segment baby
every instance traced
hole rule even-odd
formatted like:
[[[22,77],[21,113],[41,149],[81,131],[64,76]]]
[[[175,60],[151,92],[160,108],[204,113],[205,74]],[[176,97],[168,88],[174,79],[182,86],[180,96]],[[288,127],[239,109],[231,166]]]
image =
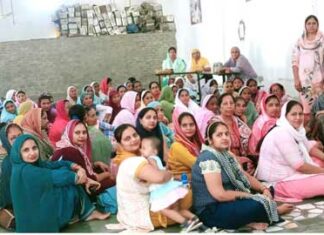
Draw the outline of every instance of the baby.
[[[204,225],[199,221],[198,217],[193,214],[188,210],[184,209],[180,209],[178,205],[178,200],[186,196],[188,189],[182,185],[181,181],[176,181],[172,179],[166,183],[160,184],[151,184],[149,188],[150,192],[150,208],[152,212],[160,212],[168,218],[180,224],[183,229],[183,232],[189,232],[197,229]],[[159,139],[155,137],[147,137],[142,139],[141,150],[142,156],[146,158],[149,162],[152,165],[158,170],[165,170],[160,159],[157,155],[158,155],[158,150],[161,143]]]

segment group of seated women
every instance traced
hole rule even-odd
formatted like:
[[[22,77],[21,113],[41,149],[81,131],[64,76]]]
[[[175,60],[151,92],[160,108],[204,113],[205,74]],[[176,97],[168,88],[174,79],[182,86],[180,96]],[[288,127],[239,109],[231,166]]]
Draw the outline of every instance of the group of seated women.
[[[149,231],[179,223],[182,231],[187,232],[215,227],[227,229],[234,229],[245,226],[261,230],[272,224],[282,221],[281,215],[290,212],[293,208],[292,203],[324,194],[324,174],[324,159],[323,146],[318,138],[307,139],[304,124],[303,106],[297,101],[287,97],[282,84],[272,84],[269,93],[258,89],[257,81],[251,78],[244,82],[239,76],[227,82],[225,92],[221,94],[216,79],[208,80],[201,106],[192,96],[191,91],[179,78],[161,90],[157,81],[150,82],[148,90],[142,90],[140,81],[130,81],[114,88],[111,78],[106,77],[99,83],[95,82],[85,86],[79,97],[75,86],[67,88],[67,97],[52,104],[52,96],[43,93],[36,104],[27,97],[25,92],[10,92],[5,102],[1,116],[2,126],[0,133],[2,146],[7,152],[1,165],[0,190],[0,213],[12,212],[15,218],[15,224],[7,225],[15,228],[16,232],[57,232],[74,222],[108,218],[111,213],[117,214],[118,224],[108,224],[108,228],[114,231]]]

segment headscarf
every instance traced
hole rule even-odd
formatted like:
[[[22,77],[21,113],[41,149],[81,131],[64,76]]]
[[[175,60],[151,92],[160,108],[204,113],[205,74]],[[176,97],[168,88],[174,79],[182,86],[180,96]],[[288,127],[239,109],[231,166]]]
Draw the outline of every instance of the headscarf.
[[[256,150],[258,143],[268,132],[276,123],[277,119],[269,116],[266,111],[266,100],[270,99],[275,98],[280,102],[279,97],[278,99],[276,95],[270,94],[263,98],[261,105],[261,114],[256,120],[253,125],[251,137],[249,143],[249,149],[251,153],[256,153]]]
[[[17,125],[21,125],[21,123],[26,113],[32,109],[33,107],[33,102],[30,100],[28,100],[20,104],[19,108],[18,109],[18,116],[16,116],[16,117],[13,121],[13,122],[19,124]]]
[[[69,94],[71,89],[73,88],[78,89],[74,86],[69,86],[67,89],[67,95],[66,99],[70,102],[71,105],[74,105],[78,102],[76,101],[75,100],[71,98]]]
[[[172,113],[174,106],[174,100],[175,100],[173,92],[171,87],[167,86],[162,89],[162,92],[159,100],[165,116],[166,116],[170,123],[171,121],[172,123]]]
[[[98,103],[95,102],[95,99],[94,90],[92,95],[86,91],[87,87],[91,87],[93,89],[90,85],[87,85],[83,87],[81,91],[81,95],[78,98],[78,99],[77,103],[83,105],[84,105],[83,102],[84,98],[89,95],[90,96],[92,97],[93,103],[94,105],[99,104],[100,104],[100,102]]]
[[[277,120],[276,125],[282,128],[291,135],[298,144],[299,148],[302,153],[305,162],[311,164],[316,165],[311,158],[307,149],[304,143],[308,141],[306,135],[306,131],[303,125],[303,123],[296,129],[290,124],[286,117],[287,107],[288,103],[292,101],[287,101],[283,106],[281,110],[281,114],[279,119]]]
[[[16,124],[11,123],[1,128],[0,133],[0,138],[2,145],[5,149],[7,153],[7,155],[3,160],[1,165],[0,186],[0,208],[3,208],[12,207],[12,200],[10,186],[10,182],[12,170],[12,164],[10,158],[11,144],[10,144],[7,136],[7,132],[10,127],[14,126],[19,129],[20,129],[22,133],[24,131]]]
[[[258,117],[258,113],[254,104],[251,100],[247,102],[247,105],[245,113],[244,113],[247,118],[247,123],[250,128],[252,127],[254,122],[257,118]],[[243,91],[246,89],[251,89],[247,86],[243,86],[239,91],[239,96],[241,96]]]
[[[16,222],[16,232],[59,232],[59,226],[58,213],[54,213],[58,211],[55,193],[54,190],[53,176],[51,170],[43,168],[44,163],[39,159],[34,163],[32,164],[24,162],[21,155],[21,149],[26,140],[33,139],[37,145],[37,142],[33,136],[25,134],[18,137],[13,144],[10,155],[13,166],[10,187],[12,194],[12,199]]]
[[[112,109],[112,113],[109,123],[112,124],[116,116],[120,111],[122,109],[120,104],[120,100],[118,104],[113,103],[113,98],[114,96],[119,94],[117,90],[113,89],[109,94],[108,107],[109,105]]]
[[[143,92],[142,90],[141,97],[141,104],[140,108],[142,109],[143,108],[147,106],[144,104],[144,98],[147,93],[151,93],[151,91],[149,90],[144,90]]]
[[[214,95],[210,94],[204,98],[204,99],[201,106],[201,112],[198,113],[195,117],[197,121],[197,125],[198,125],[200,132],[203,137],[205,137],[206,128],[207,128],[209,122],[216,114],[206,108],[206,106],[211,98],[215,97]]]
[[[190,98],[190,93],[189,89],[185,88],[182,88],[178,90],[175,98],[175,107],[178,107],[184,111],[188,112],[194,115],[194,116],[201,112],[201,108]],[[182,102],[179,97],[181,92],[184,90],[186,90],[189,94],[189,102],[188,107],[182,103]]]
[[[13,100],[14,97],[15,99],[15,94],[17,91],[13,89],[11,89],[7,91],[5,98],[7,100]]]
[[[86,143],[82,148],[78,146],[73,144],[73,133],[76,126],[80,123],[83,123],[79,120],[70,120],[67,124],[65,128],[64,132],[61,138],[61,140],[56,143],[56,147],[59,149],[70,147],[77,149],[81,154],[85,162],[87,172],[89,172],[90,176],[94,174],[91,162],[92,158],[92,154],[91,156],[92,151],[89,133],[87,129],[87,139]]]
[[[261,103],[262,99],[268,94],[263,90],[261,90],[257,89],[257,91],[255,95],[251,94],[251,99],[252,101],[255,105],[256,109],[258,113],[261,111]],[[251,78],[247,80],[246,84],[247,84],[251,81],[255,81],[257,83],[256,79],[252,78]]]
[[[104,97],[102,97],[103,95],[99,90],[99,94],[97,95],[95,91],[94,85],[97,84],[99,85],[99,83],[94,81],[94,83],[93,81],[90,85],[92,88],[94,95],[94,102],[97,106],[97,104],[101,104],[104,103],[105,99],[106,101],[107,95],[104,95]]]
[[[187,114],[191,116],[194,121],[196,129],[196,133],[194,136],[194,141],[189,140],[182,131],[179,122],[179,117],[183,111],[176,107],[172,115],[175,133],[175,140],[185,146],[192,155],[197,156],[199,155],[201,148],[201,147],[204,142],[204,140],[200,133],[199,128],[194,117],[191,113],[186,112]]]
[[[109,77],[107,76],[106,76],[101,80],[100,85],[100,90],[103,94],[107,96],[108,94],[107,95],[109,88],[109,87],[107,83],[107,81]]]
[[[49,134],[49,138],[53,145],[54,147],[55,145],[55,143],[60,140],[66,126],[69,120],[69,118],[68,114],[65,109],[65,103],[70,101],[61,99],[62,100],[57,101],[56,103],[57,115],[55,120],[53,124],[50,129]]]
[[[41,117],[42,109],[40,108],[35,108],[26,113],[21,123],[21,127],[26,131],[31,134],[35,135],[37,138],[42,139],[46,138],[47,140],[47,137],[44,133],[41,128]]]
[[[133,91],[127,91],[122,98],[120,104],[121,104],[121,108],[127,109],[129,111],[133,114],[135,115],[136,112],[135,107],[136,97],[138,94],[137,92]]]
[[[42,108],[35,108],[31,110],[30,110],[24,117],[21,123],[21,127],[22,127],[25,133],[31,134],[35,136],[40,150],[40,155],[43,160],[47,160],[52,156],[53,152],[53,146],[52,146],[47,134],[45,130],[42,130],[41,125]]]
[[[3,109],[1,113],[1,118],[0,118],[1,120],[0,121],[3,122],[9,122],[14,120],[17,115],[17,109],[15,104],[13,100],[9,99],[8,99],[4,101],[3,105]],[[11,102],[15,107],[15,111],[14,115],[13,113],[9,113],[6,108],[6,105]]]
[[[153,136],[158,138],[159,139],[161,143],[158,150],[158,155],[161,160],[163,165],[165,165],[164,158],[163,143],[164,141],[160,126],[158,121],[157,124],[153,130],[149,131],[145,129],[142,125],[140,121],[140,119],[142,119],[148,111],[152,110],[153,111],[157,114],[156,110],[153,108],[145,107],[147,108],[143,108],[139,113],[136,122],[136,127],[137,131],[141,138],[149,137]]]

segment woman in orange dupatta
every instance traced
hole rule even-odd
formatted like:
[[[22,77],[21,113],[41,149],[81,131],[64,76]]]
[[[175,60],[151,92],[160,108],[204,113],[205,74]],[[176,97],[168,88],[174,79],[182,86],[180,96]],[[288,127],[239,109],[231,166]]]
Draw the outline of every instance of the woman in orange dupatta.
[[[36,138],[39,147],[40,153],[42,160],[47,160],[52,156],[53,152],[53,147],[48,139],[47,130],[49,122],[47,117],[47,113],[40,108],[33,108],[25,115],[21,123],[21,127],[23,128],[25,134],[30,134]]]

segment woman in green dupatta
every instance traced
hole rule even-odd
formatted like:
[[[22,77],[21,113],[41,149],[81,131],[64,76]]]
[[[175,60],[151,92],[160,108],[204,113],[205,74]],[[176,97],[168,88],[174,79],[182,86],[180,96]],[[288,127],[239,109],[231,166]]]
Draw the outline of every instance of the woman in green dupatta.
[[[171,87],[167,86],[162,89],[161,95],[159,100],[164,113],[164,114],[171,124],[172,120],[172,114],[174,107],[174,103],[175,97],[174,99],[174,94]]]
[[[251,129],[255,121],[258,117],[258,113],[254,104],[251,100],[251,91],[249,87],[248,86],[244,86],[240,89],[239,94],[245,101],[246,101],[247,105],[246,109],[245,114],[247,118],[247,124]]]
[[[35,138],[27,133],[18,137],[13,144],[10,155],[13,166],[10,186],[12,194],[13,206],[16,218],[16,232],[57,232],[69,223],[74,218],[82,220],[105,219],[110,215],[99,213],[91,203],[83,188],[79,185],[85,184],[86,190],[93,186],[98,187],[99,183],[88,178],[84,170],[79,166],[68,161],[44,162],[40,160],[39,149]]]
[[[48,127],[49,122],[47,117],[47,113],[40,108],[34,108],[29,111],[24,117],[21,123],[21,124],[22,129],[23,127],[24,133],[33,135],[36,139],[40,150],[40,155],[43,161],[44,160],[48,160],[53,154],[53,148],[49,139],[46,131]]]
[[[187,67],[186,62],[182,59],[177,57],[177,51],[175,47],[170,47],[166,56],[166,58],[167,59],[163,60],[162,66],[162,70],[171,69],[174,71],[172,72],[178,73],[185,72]],[[169,76],[164,76],[162,80],[162,88],[168,85]]]
[[[98,165],[98,162],[102,162],[106,164],[110,163],[110,160],[112,152],[112,145],[109,138],[104,135],[101,130],[98,129],[97,124],[97,120],[98,122],[96,110],[93,106],[89,108],[87,106],[86,109],[86,117],[87,129],[88,129],[91,142],[92,156],[92,161],[95,167]]]
[[[206,133],[207,145],[203,145],[201,152],[192,168],[192,184],[194,208],[200,220],[208,227],[215,227],[226,229],[235,229],[247,225],[255,229],[264,229],[269,225],[280,221],[279,215],[289,213],[294,207],[289,204],[283,204],[277,207],[276,203],[273,199],[269,189],[255,178],[243,171],[235,157],[228,151],[231,142],[229,130],[225,123],[221,122],[213,122],[208,127]]]

